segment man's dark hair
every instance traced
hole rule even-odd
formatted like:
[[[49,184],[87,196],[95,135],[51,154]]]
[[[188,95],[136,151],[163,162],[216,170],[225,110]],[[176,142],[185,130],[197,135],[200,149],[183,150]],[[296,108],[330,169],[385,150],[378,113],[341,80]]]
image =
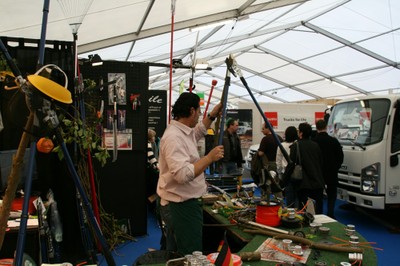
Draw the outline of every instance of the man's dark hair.
[[[312,128],[310,124],[306,123],[300,123],[299,126],[299,132],[302,132],[302,137],[303,139],[307,139],[311,137],[312,132]]]
[[[264,122],[263,125],[264,128],[270,130],[271,131],[269,127],[268,128],[267,123]]]
[[[322,130],[326,129],[327,124],[325,120],[318,120],[316,123],[316,129],[318,130]]]
[[[236,120],[237,119],[232,118],[228,118],[225,124],[226,126],[226,128],[228,128],[232,125],[233,125]]]
[[[298,136],[296,127],[292,126],[290,126],[286,128],[285,133],[285,140],[288,142],[293,142],[298,139]]]
[[[191,112],[191,108],[192,108],[196,109],[200,107],[200,97],[196,94],[188,92],[183,92],[176,101],[172,108],[172,115],[174,119],[185,118],[190,116]]]

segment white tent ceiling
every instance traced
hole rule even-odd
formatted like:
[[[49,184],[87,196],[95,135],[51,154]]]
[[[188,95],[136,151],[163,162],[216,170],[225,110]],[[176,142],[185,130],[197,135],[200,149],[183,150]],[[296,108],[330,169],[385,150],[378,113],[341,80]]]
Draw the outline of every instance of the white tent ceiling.
[[[82,22],[77,32],[78,54],[82,57],[97,53],[105,60],[147,62],[169,66],[172,36],[173,59],[182,59],[183,65],[192,66],[194,58],[207,60],[212,69],[207,71],[196,70],[194,74],[195,91],[204,91],[207,99],[213,79],[219,81],[213,92],[212,104],[220,100],[226,74],[225,59],[232,53],[258,102],[294,102],[316,100],[328,98],[339,99],[370,94],[400,93],[400,77],[399,63],[400,49],[400,1],[396,0],[203,0],[176,0],[174,16],[171,11],[172,0],[95,0],[91,3],[87,0],[51,0],[46,33],[47,40],[73,40],[72,29],[68,23]],[[40,39],[44,1],[34,0],[1,0],[0,5],[0,36],[8,36]],[[151,66],[150,71],[150,89],[170,90],[169,67]],[[252,100],[239,78],[232,77],[227,101],[233,106],[237,106],[239,101]],[[175,68],[172,77],[173,98],[177,95],[181,81],[188,87],[192,69]],[[231,18],[231,23],[198,31],[189,31],[191,27]],[[88,12],[83,11],[87,2]]]

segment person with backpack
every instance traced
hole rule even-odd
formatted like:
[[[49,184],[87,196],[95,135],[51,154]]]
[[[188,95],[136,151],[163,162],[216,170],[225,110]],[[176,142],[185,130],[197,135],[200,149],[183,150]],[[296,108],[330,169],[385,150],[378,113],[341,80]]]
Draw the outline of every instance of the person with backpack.
[[[261,162],[261,171],[258,169],[260,162],[257,162],[257,158],[254,158],[255,170],[254,174],[259,180],[258,184],[265,193],[265,191],[272,192],[276,197],[283,198],[282,191],[279,185],[279,179],[277,173],[276,159],[276,155],[278,147],[278,143],[272,134],[271,130],[264,123],[262,129],[264,136],[261,142],[258,150],[255,154]],[[278,136],[279,141],[282,141],[282,137]]]
[[[265,123],[264,122],[262,129],[264,136],[261,142],[257,153],[259,157],[263,157],[265,154],[265,157],[263,163],[266,168],[270,171],[275,171],[277,170],[276,161],[276,155],[278,147],[278,143],[272,134],[271,130],[267,127]],[[278,134],[278,138],[281,143],[283,140]]]

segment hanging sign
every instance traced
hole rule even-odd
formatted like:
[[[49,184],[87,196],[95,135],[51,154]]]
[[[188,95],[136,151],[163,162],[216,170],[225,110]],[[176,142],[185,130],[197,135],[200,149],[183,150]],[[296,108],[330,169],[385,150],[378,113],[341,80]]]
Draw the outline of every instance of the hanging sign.
[[[149,90],[148,93],[148,128],[152,129],[156,132],[158,137],[161,137],[166,127],[167,111],[167,91],[163,90]]]

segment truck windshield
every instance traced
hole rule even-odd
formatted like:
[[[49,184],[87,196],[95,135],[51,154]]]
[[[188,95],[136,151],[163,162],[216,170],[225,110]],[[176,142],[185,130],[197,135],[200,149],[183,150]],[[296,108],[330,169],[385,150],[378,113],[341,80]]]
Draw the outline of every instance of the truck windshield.
[[[390,106],[390,101],[387,99],[371,99],[367,100],[363,100],[346,102],[335,105],[328,122],[328,134],[337,138],[342,145],[357,145],[361,147],[373,144],[381,141],[382,140]]]

